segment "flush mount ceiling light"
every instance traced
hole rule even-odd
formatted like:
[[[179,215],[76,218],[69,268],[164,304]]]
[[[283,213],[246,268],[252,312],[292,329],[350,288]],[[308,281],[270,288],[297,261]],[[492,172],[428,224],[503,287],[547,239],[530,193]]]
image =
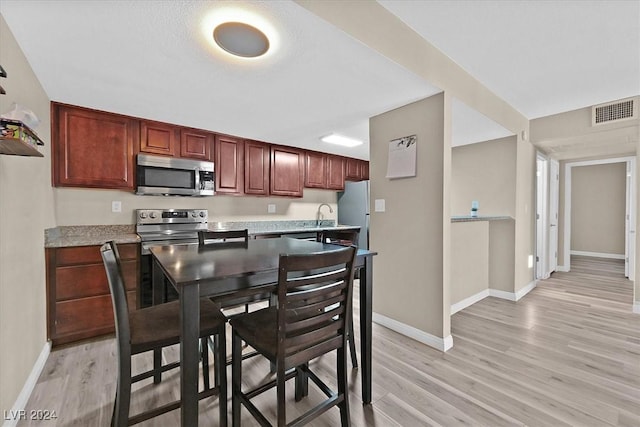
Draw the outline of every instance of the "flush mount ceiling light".
[[[269,40],[263,32],[251,25],[240,22],[225,22],[215,27],[213,33],[213,37],[216,43],[224,50],[231,54],[246,58],[254,58],[264,55],[269,49],[270,45]]]
[[[331,134],[321,138],[321,141],[328,143],[349,147],[353,147],[358,146],[363,144],[363,141],[336,134]]]

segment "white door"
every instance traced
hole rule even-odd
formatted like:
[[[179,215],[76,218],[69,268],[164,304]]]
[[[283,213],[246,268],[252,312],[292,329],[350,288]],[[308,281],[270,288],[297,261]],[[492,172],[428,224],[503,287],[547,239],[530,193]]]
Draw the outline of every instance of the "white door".
[[[559,195],[559,163],[555,160],[550,160],[549,165],[549,178],[550,182],[549,197],[549,236],[548,259],[548,274],[550,274],[556,270],[558,257],[558,217]]]
[[[547,204],[547,160],[543,157],[539,155],[537,159],[536,178],[536,257],[535,270],[537,279],[543,279],[547,277],[546,273],[547,269],[546,266],[547,250],[546,246],[547,238]]]
[[[635,173],[635,159],[626,162],[627,167],[626,182],[626,205],[625,228],[625,276],[632,280],[635,278],[635,246],[636,242],[635,237],[636,212]]]

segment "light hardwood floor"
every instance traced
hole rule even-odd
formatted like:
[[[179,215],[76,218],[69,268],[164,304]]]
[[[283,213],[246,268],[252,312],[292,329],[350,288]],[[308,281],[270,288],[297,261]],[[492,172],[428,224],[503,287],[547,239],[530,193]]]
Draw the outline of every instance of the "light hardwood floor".
[[[360,401],[360,379],[358,370],[351,370],[351,418],[354,426],[452,426],[465,425],[504,426],[519,425],[542,426],[640,426],[640,315],[631,314],[632,283],[624,278],[622,262],[573,256],[571,273],[555,273],[517,303],[489,297],[452,316],[453,348],[445,354],[377,325],[373,328],[373,405],[363,406]],[[113,338],[53,350],[26,409],[56,410],[57,422],[32,422],[39,426],[108,426],[111,414],[115,379],[115,349]],[[135,388],[132,411],[176,398],[178,391],[178,371],[173,371],[157,387],[146,382]],[[268,364],[255,358],[244,363],[247,384],[254,384],[268,376]],[[215,397],[200,402],[200,426],[216,426],[218,401]],[[308,400],[288,406],[290,420],[322,398],[311,385]],[[140,424],[146,426],[178,426],[179,410]],[[330,386],[334,357],[325,357],[313,364]],[[312,426],[339,426],[339,416],[336,408],[315,421]],[[258,406],[272,415],[275,398],[266,394]],[[136,356],[134,369],[150,363],[150,357]],[[243,410],[243,425],[257,426],[247,412]],[[177,347],[165,351],[166,358],[176,358]]]

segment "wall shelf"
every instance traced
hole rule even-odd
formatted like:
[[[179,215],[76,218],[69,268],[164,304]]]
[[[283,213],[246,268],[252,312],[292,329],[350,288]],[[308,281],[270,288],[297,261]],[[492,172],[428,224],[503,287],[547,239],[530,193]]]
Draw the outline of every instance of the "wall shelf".
[[[29,156],[34,157],[44,157],[44,155],[38,151],[37,146],[44,146],[44,142],[27,126],[21,122],[16,120],[0,119],[0,154],[11,155]]]

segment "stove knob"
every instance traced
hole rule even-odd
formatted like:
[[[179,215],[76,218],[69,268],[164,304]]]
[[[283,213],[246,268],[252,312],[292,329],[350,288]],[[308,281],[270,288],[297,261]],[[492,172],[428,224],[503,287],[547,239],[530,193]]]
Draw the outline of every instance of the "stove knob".
[[[155,219],[157,215],[156,214],[155,212],[151,212],[149,215],[149,216],[151,219]]]
[[[197,216],[196,211],[192,211],[191,213],[191,217],[196,218]]]
[[[206,216],[206,213],[203,211],[200,211],[199,215],[202,219],[203,218]]]
[[[147,217],[147,213],[146,212],[142,212],[139,214],[140,218],[145,219]]]

